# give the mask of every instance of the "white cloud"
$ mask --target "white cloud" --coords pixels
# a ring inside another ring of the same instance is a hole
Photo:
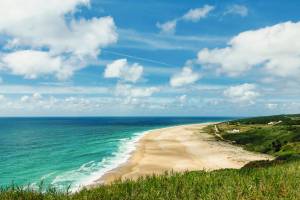
[[[224,14],[224,15],[233,14],[239,15],[243,17],[244,17],[248,15],[248,9],[247,7],[243,5],[239,5],[235,4],[236,5],[233,5],[227,8],[227,9]]]
[[[194,83],[200,79],[200,75],[197,73],[193,72],[192,68],[190,67],[184,67],[180,73],[176,74],[172,77],[171,77],[170,81],[170,85],[173,87],[180,87],[186,85],[188,85]]]
[[[205,18],[213,9],[214,11],[214,6],[208,5],[204,5],[203,7],[192,9],[190,9],[187,13],[180,17],[166,22],[165,23],[161,23],[157,22],[156,25],[161,31],[161,33],[172,34],[176,32],[176,27],[178,22],[182,20],[186,21],[197,22],[201,19]]]
[[[233,76],[239,75],[256,66],[260,66],[269,74],[280,77],[299,77],[300,71],[300,43],[298,42],[300,33],[300,22],[295,23],[291,22],[286,22],[252,31],[243,32],[232,38],[228,44],[229,47],[212,49],[213,50],[205,49],[201,50],[198,54],[198,59],[201,64],[208,66],[214,66],[218,67],[218,71]]]
[[[159,91],[159,88],[155,87],[133,87],[132,85],[126,84],[117,84],[115,92],[116,95],[119,96],[127,97],[132,98],[136,98],[149,97],[153,95],[155,93]]]
[[[224,92],[224,96],[229,98],[232,102],[244,104],[253,104],[258,96],[260,96],[259,92],[256,91],[256,86],[253,84],[241,84],[243,85],[232,86],[225,90]]]
[[[27,103],[32,102],[30,103],[38,102],[44,97],[39,93],[35,92],[37,93],[33,93],[31,96],[25,95],[20,98],[20,101],[23,103]]]
[[[187,99],[187,95],[182,95],[179,97],[179,101],[182,103],[185,103]]]
[[[35,93],[32,95],[33,99],[37,100],[42,99],[42,95],[39,93]]]
[[[156,25],[161,31],[161,33],[171,34],[175,33],[176,28],[177,24],[177,20],[171,20],[173,21],[168,21],[164,23],[162,23],[162,24],[158,22]]]
[[[50,74],[54,74],[59,77],[68,76],[63,74],[65,70],[68,67],[59,56],[52,56],[47,52],[38,51],[30,50],[26,50],[22,51],[18,51],[4,55],[2,59],[3,63],[3,68],[9,70],[12,74],[25,76],[26,78],[33,79],[40,75]]]
[[[120,103],[127,106],[131,107],[135,109],[140,108],[149,109],[151,106],[152,108],[157,106],[150,100],[152,95],[160,91],[160,89],[156,87],[135,87],[129,84],[117,84],[116,88],[115,89],[115,95],[120,98],[121,102]]]
[[[274,103],[270,103],[266,104],[266,107],[271,110],[277,109],[278,108],[278,104]]]
[[[282,109],[286,112],[291,113],[295,113],[293,114],[298,113],[300,112],[300,104],[299,100],[298,102],[289,101],[291,102],[286,103],[282,105]]]
[[[63,94],[86,95],[86,94],[101,95],[109,93],[110,88],[106,87],[98,87],[100,86],[95,87],[71,86],[38,86],[18,85],[0,85],[0,91],[4,94],[30,94],[34,93],[53,94],[59,95]]]
[[[64,16],[65,15],[74,13],[79,6],[86,6],[89,4],[89,0],[70,0],[66,1],[52,0],[45,3],[38,0],[30,0],[26,1],[18,0],[3,0],[0,4],[0,12],[6,17],[0,18],[0,32],[7,34],[13,37],[13,43],[19,45],[29,45],[35,47],[48,47],[55,52],[71,52],[77,55],[94,55],[98,53],[98,48],[103,47],[111,43],[116,41],[117,37],[112,17],[95,18],[88,20],[85,19],[75,20],[73,16],[68,24]]]
[[[22,103],[25,103],[29,101],[30,97],[26,95],[24,96],[22,96],[20,100]]]
[[[121,77],[121,73],[122,73],[124,67],[128,65],[127,60],[128,59],[118,59],[120,60],[116,60],[111,63],[107,65],[104,73],[104,77],[107,78],[117,78]]]
[[[96,60],[102,48],[117,41],[117,34],[113,19],[109,17],[86,19],[81,18],[76,19],[74,15],[80,8],[80,6],[89,6],[89,0],[70,0],[66,1],[52,0],[46,3],[39,0],[30,0],[26,1],[18,0],[4,0],[0,2],[0,11],[4,17],[0,18],[0,34],[7,35],[9,39],[6,45],[7,50],[12,51],[12,55],[16,56],[20,56],[20,52],[14,52],[16,49],[24,54],[23,50],[27,50],[26,58],[35,60],[31,63],[25,62],[21,70],[20,68],[22,64],[20,59],[18,63],[14,63],[13,66],[18,66],[16,71],[13,67],[12,73],[24,76],[28,78],[35,78],[41,75],[50,74],[54,74],[62,78],[66,78],[73,74],[73,72],[85,66],[92,61]],[[52,64],[48,70],[49,64],[41,65],[49,62]],[[9,69],[12,66],[3,66]],[[48,49],[42,52],[40,49]],[[71,65],[64,67],[66,63]],[[37,54],[38,58],[34,58]]]
[[[115,61],[107,65],[104,73],[104,77],[107,78],[118,78],[122,79],[126,81],[135,83],[136,82],[142,77],[143,71],[143,66],[142,66],[137,63],[135,63],[131,65],[128,64],[127,59],[118,59],[120,60],[115,60]]]
[[[11,99],[7,99],[2,105],[0,103],[1,113],[5,113],[11,115],[15,115],[16,112],[22,115],[26,114],[27,115],[45,115],[45,113],[57,116],[57,115],[72,114],[78,115],[78,113],[86,112],[93,113],[90,111],[95,111],[101,108],[103,101],[101,98],[97,98],[73,97],[72,96],[68,97],[59,98],[51,96],[47,97],[43,97],[40,93],[33,93],[35,94],[21,96],[19,100]]]
[[[181,106],[181,107],[185,105],[187,101],[187,95],[184,94],[184,95],[179,96],[177,100],[179,102],[179,106]],[[177,106],[177,103],[176,104]]]
[[[6,98],[4,95],[0,95],[0,102],[4,101]]]
[[[77,105],[80,109],[80,107],[84,107],[92,103],[91,102],[89,99],[84,98],[70,97],[66,97],[64,100],[67,106],[71,106],[70,105],[72,106]]]
[[[210,12],[214,9],[214,6],[208,5],[207,5],[203,6],[204,7],[189,10],[189,11],[181,18],[187,21],[197,22],[201,19],[206,17],[209,13]]]

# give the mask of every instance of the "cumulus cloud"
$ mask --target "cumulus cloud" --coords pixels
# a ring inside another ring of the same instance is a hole
[[[23,75],[28,78],[35,78],[40,75],[49,74],[61,75],[61,70],[64,75],[61,78],[69,77],[75,71],[85,66],[90,62],[96,60],[102,48],[117,41],[117,34],[113,19],[110,17],[105,17],[88,19],[80,18],[75,18],[74,14],[79,10],[81,6],[89,6],[89,0],[70,0],[66,1],[52,0],[46,3],[38,0],[30,0],[26,1],[16,0],[4,0],[0,2],[0,11],[5,18],[0,18],[0,34],[7,35],[6,48],[5,52],[10,51],[10,55],[5,55],[1,57],[7,58],[2,65],[8,69],[11,69],[13,74]],[[32,63],[25,62],[21,71],[20,66],[22,65],[21,60],[25,58],[29,59],[33,59]],[[13,56],[20,58],[14,63],[8,58]],[[42,65],[50,61],[51,65],[48,70],[49,64]],[[19,52],[14,52],[17,48]]]
[[[4,101],[6,98],[4,95],[0,95],[0,102]]]
[[[227,8],[227,9],[224,14],[224,15],[228,15],[230,14],[235,15],[239,15],[243,17],[244,17],[248,15],[248,8],[246,6],[242,5],[239,5],[235,4],[231,6]]]
[[[183,21],[197,22],[201,19],[205,18],[213,9],[214,11],[214,6],[208,5],[204,5],[204,6],[199,8],[191,9],[186,13],[182,16],[166,22],[164,23],[157,22],[156,24],[157,28],[159,28],[161,32],[161,33],[172,34],[176,32],[177,23],[180,21],[185,20]]]
[[[230,99],[230,101],[235,102],[233,103],[249,104],[253,104],[258,96],[260,96],[259,92],[256,91],[256,86],[253,84],[246,84],[248,83],[240,85],[234,86],[232,86],[228,88],[224,91],[224,96]]]
[[[32,95],[33,99],[37,100],[42,99],[42,95],[39,93],[35,93]]]
[[[163,108],[164,109],[174,101],[174,98],[153,98],[150,96],[159,91],[159,88],[151,87],[135,87],[130,84],[123,88],[129,89],[129,93],[124,93],[119,96],[97,96],[93,95],[89,96],[84,96],[75,94],[70,96],[68,95],[55,95],[36,93],[29,93],[23,96],[19,95],[7,96],[2,101],[0,95],[0,111],[1,115],[10,116],[20,115],[33,116],[49,115],[54,116],[67,116],[90,115],[88,116],[104,114],[116,116],[117,115],[128,115],[134,113],[144,114],[151,113],[153,109],[160,112]]]
[[[64,100],[65,104],[70,107],[71,105],[71,107],[76,106],[79,108],[83,108],[89,106],[90,103],[91,105],[91,101],[89,99],[80,97],[79,98],[77,97],[66,97]]]
[[[26,95],[25,95],[21,97],[20,100],[22,103],[25,103],[29,101],[30,97]]]
[[[107,87],[93,86],[81,86],[63,85],[65,84],[59,85],[52,85],[42,84],[40,85],[0,85],[0,90],[2,94],[13,95],[29,94],[36,93],[40,93],[50,95],[60,95],[64,94],[71,95],[100,95],[107,94],[110,90],[111,89]]]
[[[83,112],[89,112],[92,114],[96,114],[91,111],[95,111],[98,109],[103,107],[101,106],[106,101],[99,98],[95,98],[75,97],[71,96],[63,97],[43,96],[39,93],[32,93],[34,94],[23,95],[18,99],[12,98],[8,98],[4,100],[6,101],[1,102],[0,106],[1,114],[12,115],[16,113],[31,115],[44,115],[45,113],[50,114],[54,114],[55,116],[60,115],[69,114],[73,114],[77,115],[78,112],[82,113]]]
[[[206,17],[209,13],[210,12],[214,9],[214,6],[208,5],[207,5],[203,6],[204,7],[189,10],[182,18],[184,20],[188,21],[197,22],[201,19]]]
[[[41,100],[43,98],[41,94],[39,93],[33,93],[31,96],[27,95],[22,96],[20,99],[21,102],[24,103],[33,102],[37,102]]]
[[[3,68],[8,70],[12,73],[16,75],[21,75],[27,77],[25,78],[33,79],[40,75],[49,74],[55,74],[59,77],[66,76],[63,74],[65,66],[67,67],[66,63],[64,63],[61,57],[57,56],[52,56],[47,52],[38,51],[30,50],[26,50],[22,51],[18,51],[10,53],[4,55],[2,59],[3,63]]]
[[[288,113],[299,113],[300,111],[300,103],[299,101],[295,102],[291,101],[287,103],[285,103],[281,105],[283,110]]]
[[[175,33],[176,28],[177,24],[177,20],[171,20],[173,21],[168,21],[164,23],[162,23],[162,24],[158,22],[156,25],[161,31],[161,33],[171,34]]]
[[[137,63],[135,63],[131,65],[128,63],[127,59],[118,59],[120,60],[116,60],[106,66],[106,68],[104,72],[104,77],[107,78],[119,78],[125,81],[136,83],[142,76],[143,72],[143,66],[142,66]]]
[[[179,96],[177,101],[179,102],[179,106],[184,106],[186,104],[187,100],[187,95],[184,94],[184,95]]]
[[[188,85],[194,83],[200,79],[200,75],[197,73],[193,72],[192,68],[187,66],[185,67],[184,67],[180,73],[176,74],[172,77],[171,77],[170,81],[170,85],[173,87],[180,87],[186,85]]]
[[[116,88],[115,93],[117,96],[121,96],[125,97],[134,98],[149,97],[153,95],[155,93],[159,91],[159,88],[155,87],[133,87],[132,85],[128,84],[117,84]]]
[[[278,104],[274,103],[267,103],[266,106],[268,109],[273,110],[278,108]]]
[[[218,48],[210,50],[205,48],[198,53],[198,59],[200,63],[206,66],[217,66],[218,72],[225,73],[232,76],[237,76],[255,67],[262,67],[264,71],[271,75],[282,77],[298,77],[300,73],[300,43],[298,42],[300,33],[300,22],[295,23],[293,22],[286,22],[256,30],[243,32],[231,39],[226,48]]]
[[[185,103],[187,99],[187,95],[182,95],[179,97],[179,101],[182,103]]]
[[[154,105],[148,102],[149,98],[155,93],[160,91],[160,89],[156,87],[135,87],[129,84],[117,84],[116,88],[115,89],[115,94],[117,97],[121,97],[121,103],[126,105],[130,105],[136,107],[145,107],[149,108],[149,105],[153,105],[154,107]]]

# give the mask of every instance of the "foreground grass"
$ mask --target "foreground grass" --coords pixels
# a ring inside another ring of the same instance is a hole
[[[146,177],[135,182],[133,181],[117,182],[111,185],[105,186],[100,186],[96,188],[88,190],[83,190],[74,194],[69,194],[55,191],[50,189],[45,193],[17,188],[11,188],[3,189],[0,193],[0,199],[15,200],[37,200],[41,199],[48,200],[56,199],[61,200],[79,200],[83,199],[90,200],[113,199],[163,199],[254,199],[300,199],[300,160],[287,163],[261,168],[244,168],[240,170],[221,170],[210,172],[198,171],[200,172],[189,172],[180,174]]]

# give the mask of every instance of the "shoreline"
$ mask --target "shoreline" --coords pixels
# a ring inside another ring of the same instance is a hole
[[[132,156],[134,152],[135,152],[139,142],[143,137],[153,131],[155,131],[167,128],[181,126],[183,125],[169,125],[171,126],[167,126],[150,129],[134,133],[133,137],[126,139],[125,143],[123,143],[119,144],[119,148],[116,153],[111,159],[112,163],[109,164],[103,168],[94,172],[90,175],[82,180],[78,181],[78,183],[70,190],[73,192],[79,191],[84,188],[88,188],[92,186],[97,185],[98,180],[100,179],[108,173],[122,166],[128,162]],[[133,146],[128,146],[131,145]],[[121,158],[119,157],[122,156]]]
[[[162,174],[168,171],[180,172],[198,170],[205,170],[209,171],[218,169],[231,168],[240,168],[251,161],[258,160],[269,160],[273,157],[266,155],[247,151],[238,146],[235,146],[222,141],[218,141],[211,135],[203,131],[203,128],[211,124],[214,124],[218,122],[207,122],[209,123],[204,123],[181,125],[172,126],[145,131],[135,143],[132,151],[126,161],[115,168],[106,172],[100,177],[86,187],[93,187],[100,184],[108,184],[119,179],[131,179],[135,180],[142,176],[157,174]]]

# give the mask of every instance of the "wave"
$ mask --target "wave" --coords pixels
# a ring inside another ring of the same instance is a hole
[[[70,189],[71,192],[75,192],[86,186],[93,184],[108,172],[116,168],[127,161],[130,157],[132,153],[136,148],[137,143],[143,135],[144,135],[149,131],[140,132],[134,133],[131,137],[127,138],[119,139],[118,149],[114,152],[111,156],[103,158],[100,162],[95,161],[91,161],[80,166],[78,169],[69,171],[55,177],[52,182],[51,185],[58,189],[64,189],[69,186],[71,186]]]

